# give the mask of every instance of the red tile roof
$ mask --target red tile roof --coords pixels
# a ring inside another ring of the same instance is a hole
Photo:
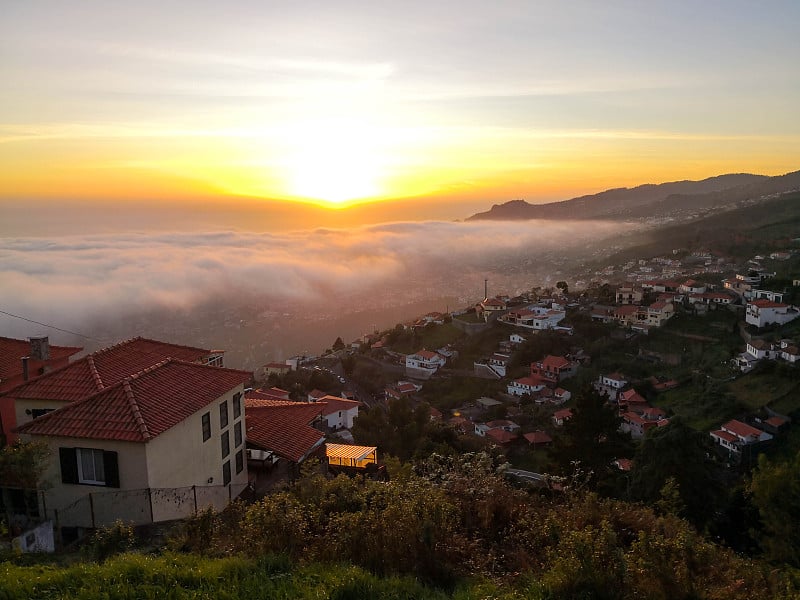
[[[251,390],[245,393],[245,399],[269,399],[289,401],[289,392],[275,387],[266,390],[262,389],[256,390]]]
[[[621,402],[630,404],[631,403],[646,403],[646,400],[632,388],[626,391],[620,393],[619,398]]]
[[[723,425],[722,429],[728,431],[741,438],[755,437],[758,438],[762,433],[762,431],[738,420],[731,420]]]
[[[19,386],[9,392],[9,397],[29,399],[43,399],[70,402],[74,402],[114,385],[131,376],[170,358],[188,362],[198,362],[208,357],[212,351],[141,338],[134,338],[110,347],[97,351],[63,367]]]
[[[542,365],[550,370],[558,370],[570,367],[571,364],[569,360],[562,356],[558,356],[548,355],[542,361]]]
[[[631,459],[621,458],[614,461],[614,462],[619,470],[626,471],[631,471],[633,464]]]
[[[786,304],[774,302],[766,299],[759,299],[751,302],[751,304],[759,308],[784,308],[789,306]]]
[[[544,385],[542,379],[538,377],[524,377],[513,381],[520,386],[531,386],[531,387]]]
[[[436,352],[430,351],[423,349],[415,353],[415,355],[427,360],[430,360],[434,358],[439,356]]]
[[[739,438],[734,435],[723,430],[711,431],[711,435],[718,437],[730,443],[735,443],[739,441]]]
[[[572,418],[573,414],[571,409],[568,408],[553,412],[553,417],[560,420]]]
[[[31,356],[31,342],[27,340],[20,340],[0,336],[0,389],[4,388],[1,383],[23,376],[21,357],[29,357],[29,377],[39,376],[39,370],[45,365],[60,362],[80,352],[84,348],[49,345],[49,359],[45,361],[37,360]]]
[[[334,396],[326,395],[318,400],[317,404],[324,405],[322,408],[322,414],[327,416],[335,412],[348,410],[360,406],[361,402],[346,399]]]
[[[316,403],[304,403],[300,402],[271,406],[246,406],[245,413],[247,436],[247,442],[265,450],[271,451],[282,457],[294,462],[299,462],[324,441],[323,433],[309,425],[319,415],[323,407]]]
[[[552,443],[552,438],[546,432],[538,430],[540,431],[536,431],[524,434],[523,436],[529,443],[534,444],[545,444]]]
[[[506,444],[518,438],[518,434],[501,429],[491,429],[485,434],[490,437],[498,443],[501,444]]]
[[[765,420],[765,422],[773,427],[779,428],[788,423],[788,420],[778,416],[774,416]]]
[[[29,422],[18,428],[18,432],[26,434],[140,442],[146,442],[176,425],[250,379],[251,373],[167,359],[92,395]]]

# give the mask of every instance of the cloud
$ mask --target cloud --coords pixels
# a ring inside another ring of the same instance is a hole
[[[365,294],[393,295],[407,289],[409,280],[428,282],[430,288],[439,288],[444,296],[468,273],[490,273],[498,261],[513,255],[534,258],[541,253],[576,246],[611,232],[612,225],[529,221],[476,223],[425,222],[391,223],[346,230],[320,229],[279,234],[234,232],[131,234],[0,239],[0,281],[4,282],[0,309],[68,328],[83,326],[98,318],[111,319],[154,308],[190,308],[221,299],[234,306],[238,297],[261,298],[265,306],[274,301],[332,308],[337,301],[351,310]]]

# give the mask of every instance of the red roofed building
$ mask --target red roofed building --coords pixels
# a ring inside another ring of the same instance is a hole
[[[21,340],[4,337],[0,337],[0,393],[6,392],[14,387],[60,367],[67,365],[70,358],[84,349],[82,348],[50,345],[47,337],[35,337],[28,340]]]
[[[553,422],[556,426],[560,427],[564,425],[564,422],[572,418],[573,414],[571,409],[568,408],[556,411],[555,411],[552,417]]]
[[[429,377],[445,364],[446,359],[436,352],[426,350],[422,349],[413,354],[406,355],[406,368],[410,375],[425,378]]]
[[[310,425],[320,419],[324,405],[318,403],[290,402],[276,403],[272,405],[262,404],[254,405],[247,400],[245,411],[246,419],[248,455],[261,458],[261,453],[271,453],[289,462],[299,464],[322,447],[325,438],[322,432]]]
[[[517,433],[513,433],[504,429],[498,428],[493,429],[489,429],[485,435],[490,438],[496,443],[503,446],[511,444],[514,441],[519,437]]]
[[[549,355],[540,361],[531,363],[530,369],[532,378],[539,378],[550,384],[555,385],[559,382],[576,374],[577,370],[577,365],[562,356],[557,356]]]
[[[508,384],[507,391],[510,395],[521,396],[528,394],[532,394],[546,388],[545,382],[541,378],[527,377],[519,379],[515,380]]]
[[[618,401],[621,410],[630,411],[640,413],[649,407],[644,397],[637,393],[635,389],[632,388],[618,394]]]
[[[326,424],[331,430],[348,429],[352,428],[354,419],[358,417],[358,409],[361,403],[357,401],[347,399],[334,396],[327,395],[319,399],[318,403],[323,404],[322,413]]]
[[[721,429],[710,433],[711,437],[719,444],[730,451],[736,453],[741,452],[742,448],[747,445],[769,440],[773,438],[771,434],[744,423],[737,420],[733,420],[722,425]]]
[[[168,359],[22,425],[17,430],[23,438],[46,442],[52,452],[52,460],[43,479],[52,486],[39,492],[43,501],[42,514],[51,519],[57,509],[59,525],[91,527],[109,524],[118,518],[139,523],[160,521],[188,516],[187,512],[161,496],[152,495],[148,514],[141,514],[122,496],[109,504],[97,499],[93,506],[80,507],[89,494],[110,490],[140,490],[146,500],[151,494],[147,489],[216,486],[216,495],[201,496],[218,508],[224,507],[230,497],[237,497],[247,484],[243,397],[244,383],[250,380],[251,373]],[[63,510],[74,503],[79,503],[69,510]]]
[[[537,429],[537,431],[526,433],[522,436],[535,448],[538,447],[551,445],[553,440],[550,435],[543,431]]]
[[[184,346],[141,338],[135,338],[95,352],[53,371],[22,384],[7,392],[6,396],[15,405],[15,424],[21,425],[37,417],[115,385],[124,379],[171,358],[186,362],[222,366],[222,352]]]
[[[765,299],[759,299],[749,303],[746,310],[745,319],[747,323],[756,327],[760,328],[773,323],[784,324],[789,322],[800,316],[800,311],[792,306]]]
[[[71,357],[84,349],[77,347],[51,346],[47,337],[34,337],[29,340],[19,340],[0,336],[0,395],[32,379],[68,364]],[[13,441],[17,436],[10,431],[16,426],[15,406],[12,398],[8,396],[0,396],[0,431],[3,437],[0,441],[1,446],[3,439]]]

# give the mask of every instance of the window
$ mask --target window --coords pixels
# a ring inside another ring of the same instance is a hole
[[[93,485],[111,487],[120,487],[119,480],[118,457],[116,452],[87,448],[59,448],[59,454],[62,479],[62,483]]]
[[[32,409],[31,411],[31,415],[33,419],[39,418],[40,417],[48,413],[53,411],[55,409]]]
[[[228,456],[230,452],[229,434],[228,430],[222,434],[221,439],[222,459]]]
[[[229,419],[228,416],[228,404],[226,400],[219,405],[220,413],[220,428],[223,429],[227,427]]]
[[[228,461],[223,464],[223,485],[228,485],[231,480],[231,468],[230,461]]]
[[[207,441],[211,436],[211,430],[210,411],[202,415],[202,426],[203,442]]]
[[[103,451],[94,449],[82,449],[77,449],[78,479],[80,483],[100,485],[105,485],[105,473],[103,459]]]
[[[241,403],[242,393],[236,393],[233,397],[233,414],[235,420],[241,416]]]
[[[242,421],[237,421],[234,426],[234,447],[239,447],[242,443]]]
[[[240,474],[243,469],[244,463],[243,450],[239,450],[236,454],[235,458],[236,464],[236,474]]]

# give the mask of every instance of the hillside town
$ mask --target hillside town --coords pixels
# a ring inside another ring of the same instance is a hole
[[[595,469],[594,478],[630,482],[640,444],[675,421],[705,434],[716,457],[735,480],[754,466],[759,455],[783,446],[794,447],[800,437],[791,419],[797,412],[795,364],[799,358],[800,312],[795,304],[800,281],[787,276],[798,258],[793,249],[755,256],[742,263],[704,251],[632,261],[597,271],[591,283],[558,281],[554,287],[536,288],[519,295],[491,294],[486,280],[482,299],[462,309],[427,314],[384,331],[373,331],[348,344],[340,338],[320,356],[296,356],[264,364],[253,372],[224,367],[225,351],[178,345],[165,340],[133,338],[82,356],[82,348],[50,345],[48,337],[0,338],[0,412],[4,445],[33,442],[41,453],[33,480],[24,473],[2,483],[2,511],[19,551],[61,548],[120,518],[139,526],[185,518],[208,506],[220,511],[237,498],[252,500],[278,490],[299,476],[304,464],[319,465],[327,475],[359,475],[379,480],[391,477],[383,458],[420,456],[425,447],[452,452],[487,451],[508,464],[508,476],[522,483],[558,490],[570,479],[562,457],[572,456],[570,424],[595,408],[611,415],[611,429],[598,432],[599,447],[618,435],[622,442]],[[425,436],[452,440],[431,445]],[[586,408],[592,397],[602,406]]]

